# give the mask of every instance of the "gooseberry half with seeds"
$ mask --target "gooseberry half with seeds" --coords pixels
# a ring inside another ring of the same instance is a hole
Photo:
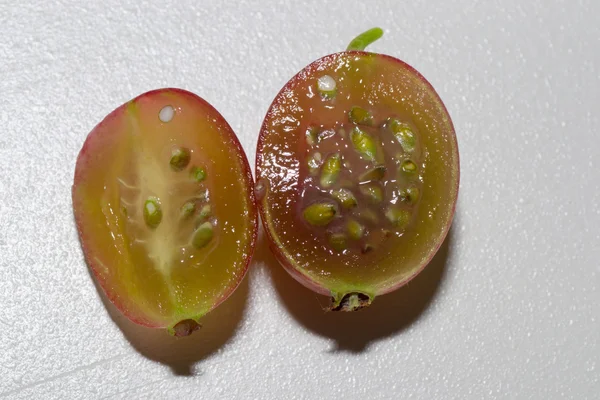
[[[162,89],[143,94],[116,109],[90,132],[80,152],[76,164],[72,196],[75,219],[85,257],[97,281],[110,300],[132,321],[150,327],[167,329],[174,336],[187,336],[199,327],[199,319],[226,299],[240,283],[246,272],[255,247],[258,226],[251,172],[246,156],[234,132],[217,110],[196,95],[180,89]]]
[[[429,263],[447,235],[453,218],[459,185],[459,153],[452,121],[438,94],[422,75],[405,63],[391,56],[363,51],[365,47],[383,35],[382,29],[375,28],[358,36],[344,52],[328,55],[310,64],[291,79],[277,95],[266,115],[260,133],[256,156],[257,203],[272,251],[288,272],[307,287],[332,298],[331,310],[353,311],[369,305],[375,297],[399,288],[415,276]]]

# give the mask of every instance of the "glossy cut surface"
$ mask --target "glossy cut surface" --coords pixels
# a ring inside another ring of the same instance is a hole
[[[346,293],[359,292],[371,297],[388,292],[407,282],[425,266],[437,251],[448,231],[453,217],[459,182],[459,163],[457,143],[451,119],[441,100],[430,84],[415,70],[401,61],[392,57],[359,51],[349,51],[326,56],[312,63],[291,79],[276,97],[268,111],[261,130],[256,159],[257,182],[263,189],[258,203],[266,230],[272,242],[272,249],[285,268],[302,283],[316,291],[336,298]],[[341,252],[325,240],[329,232],[307,223],[301,212],[311,203],[328,202],[329,189],[339,189],[345,185],[359,195],[357,207],[346,212],[338,201],[338,214],[328,226],[333,232],[337,230],[336,222],[356,218],[372,233],[369,238],[349,242]],[[394,200],[394,185],[405,185],[400,170],[405,155],[414,158],[419,176],[412,180],[418,184],[419,200],[410,210],[410,223],[395,232],[386,218],[386,209]],[[315,126],[326,135],[322,145],[319,141],[319,157],[323,160],[338,151],[342,155],[344,162],[335,183],[325,189],[314,176],[323,176],[325,162],[311,172],[310,159],[315,147],[313,139],[306,140],[308,130]],[[410,127],[417,137],[417,149],[406,155],[387,127],[391,117]],[[379,185],[383,201],[377,205],[360,206],[367,203],[364,175],[376,164],[387,172],[380,178],[377,170],[369,175]],[[335,97],[325,96],[319,92],[318,81],[325,75],[336,81]],[[358,126],[375,141],[376,146],[352,136],[350,131]],[[373,207],[377,218],[370,222],[360,212]],[[364,112],[355,113],[354,107],[369,111],[369,118],[364,118]],[[373,249],[366,246],[368,240],[375,242]]]
[[[244,277],[255,246],[257,223],[249,164],[235,134],[220,114],[206,102],[192,93],[177,89],[162,89],[143,94],[118,108],[105,118],[88,136],[77,160],[72,196],[76,222],[86,259],[100,285],[112,302],[129,318],[142,325],[168,328],[172,334],[178,334],[176,325],[183,320],[195,321],[226,299]]]

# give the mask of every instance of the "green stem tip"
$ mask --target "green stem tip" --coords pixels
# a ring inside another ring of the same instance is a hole
[[[362,33],[352,40],[348,46],[346,51],[364,51],[367,46],[379,39],[383,36],[383,30],[377,27],[368,30]]]

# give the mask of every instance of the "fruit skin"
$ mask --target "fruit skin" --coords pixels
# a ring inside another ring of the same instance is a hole
[[[163,88],[146,92],[121,105],[110,113],[99,123],[92,130],[88,135],[77,157],[72,188],[72,201],[75,222],[85,260],[99,285],[106,296],[128,319],[137,324],[151,328],[166,328],[172,336],[186,336],[201,328],[198,319],[214,309],[228,298],[239,286],[247,273],[256,245],[258,233],[258,215],[256,209],[256,200],[252,189],[253,179],[250,166],[242,146],[233,130],[220,113],[211,105],[200,97],[186,90],[175,88]],[[105,140],[101,135],[116,135],[116,133],[106,129],[123,118],[128,106],[160,95],[185,98],[185,100],[194,102],[196,106],[212,116],[215,122],[225,133],[237,157],[242,176],[238,176],[238,180],[245,180],[247,187],[248,207],[247,211],[250,223],[250,234],[241,268],[234,283],[217,297],[209,310],[200,315],[167,323],[160,321],[142,313],[131,306],[126,298],[120,294],[110,290],[110,286],[105,276],[101,272],[101,266],[95,254],[92,250],[95,232],[89,229],[85,222],[86,216],[86,211],[84,203],[79,192],[79,186],[84,181],[86,168],[93,167],[95,156],[95,142]]]
[[[257,153],[255,167],[257,180],[266,179],[261,158],[267,141],[270,128],[269,119],[275,107],[281,107],[279,100],[288,92],[311,76],[317,71],[326,71],[326,65],[336,59],[346,56],[371,57],[379,57],[397,64],[398,68],[404,69],[419,80],[427,89],[428,94],[433,97],[446,117],[446,132],[452,143],[454,161],[452,177],[455,182],[453,190],[449,193],[450,205],[448,212],[449,216],[442,227],[435,244],[431,246],[426,258],[414,269],[410,276],[367,293],[357,290],[358,295],[367,294],[372,301],[374,297],[392,292],[403,286],[416,277],[429,263],[438,251],[450,229],[455,213],[460,181],[460,163],[457,139],[452,121],[446,108],[438,94],[424,76],[411,66],[395,57],[358,50],[348,51],[330,54],[313,62],[299,72],[285,84],[273,101],[263,122],[257,146]],[[278,261],[291,276],[303,285],[317,293],[332,297],[333,305],[330,309],[337,309],[346,293],[333,291],[323,283],[294,265],[292,258],[282,247],[278,245],[279,241],[274,231],[269,225],[270,216],[267,207],[267,195],[257,201],[257,203],[262,222],[269,242],[269,246]]]

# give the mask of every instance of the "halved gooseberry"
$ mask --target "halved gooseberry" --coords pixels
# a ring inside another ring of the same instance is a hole
[[[257,222],[252,177],[247,159],[234,132],[217,110],[196,95],[179,89],[162,89],[143,94],[114,110],[89,134],[77,159],[72,195],[75,218],[86,260],[107,297],[132,321],[149,327],[165,328],[175,336],[188,335],[199,327],[198,320],[227,298],[240,283],[246,272],[255,247],[257,232]]]
[[[457,142],[451,118],[437,93],[421,74],[405,63],[390,56],[365,52],[365,46],[382,36],[382,30],[375,28],[357,37],[345,52],[328,55],[310,64],[290,80],[276,96],[263,122],[258,143],[256,163],[258,205],[266,232],[276,257],[293,277],[316,292],[332,296],[332,310],[352,311],[370,304],[376,296],[393,291],[409,281],[425,267],[443,242],[453,219],[459,184],[459,159]]]

